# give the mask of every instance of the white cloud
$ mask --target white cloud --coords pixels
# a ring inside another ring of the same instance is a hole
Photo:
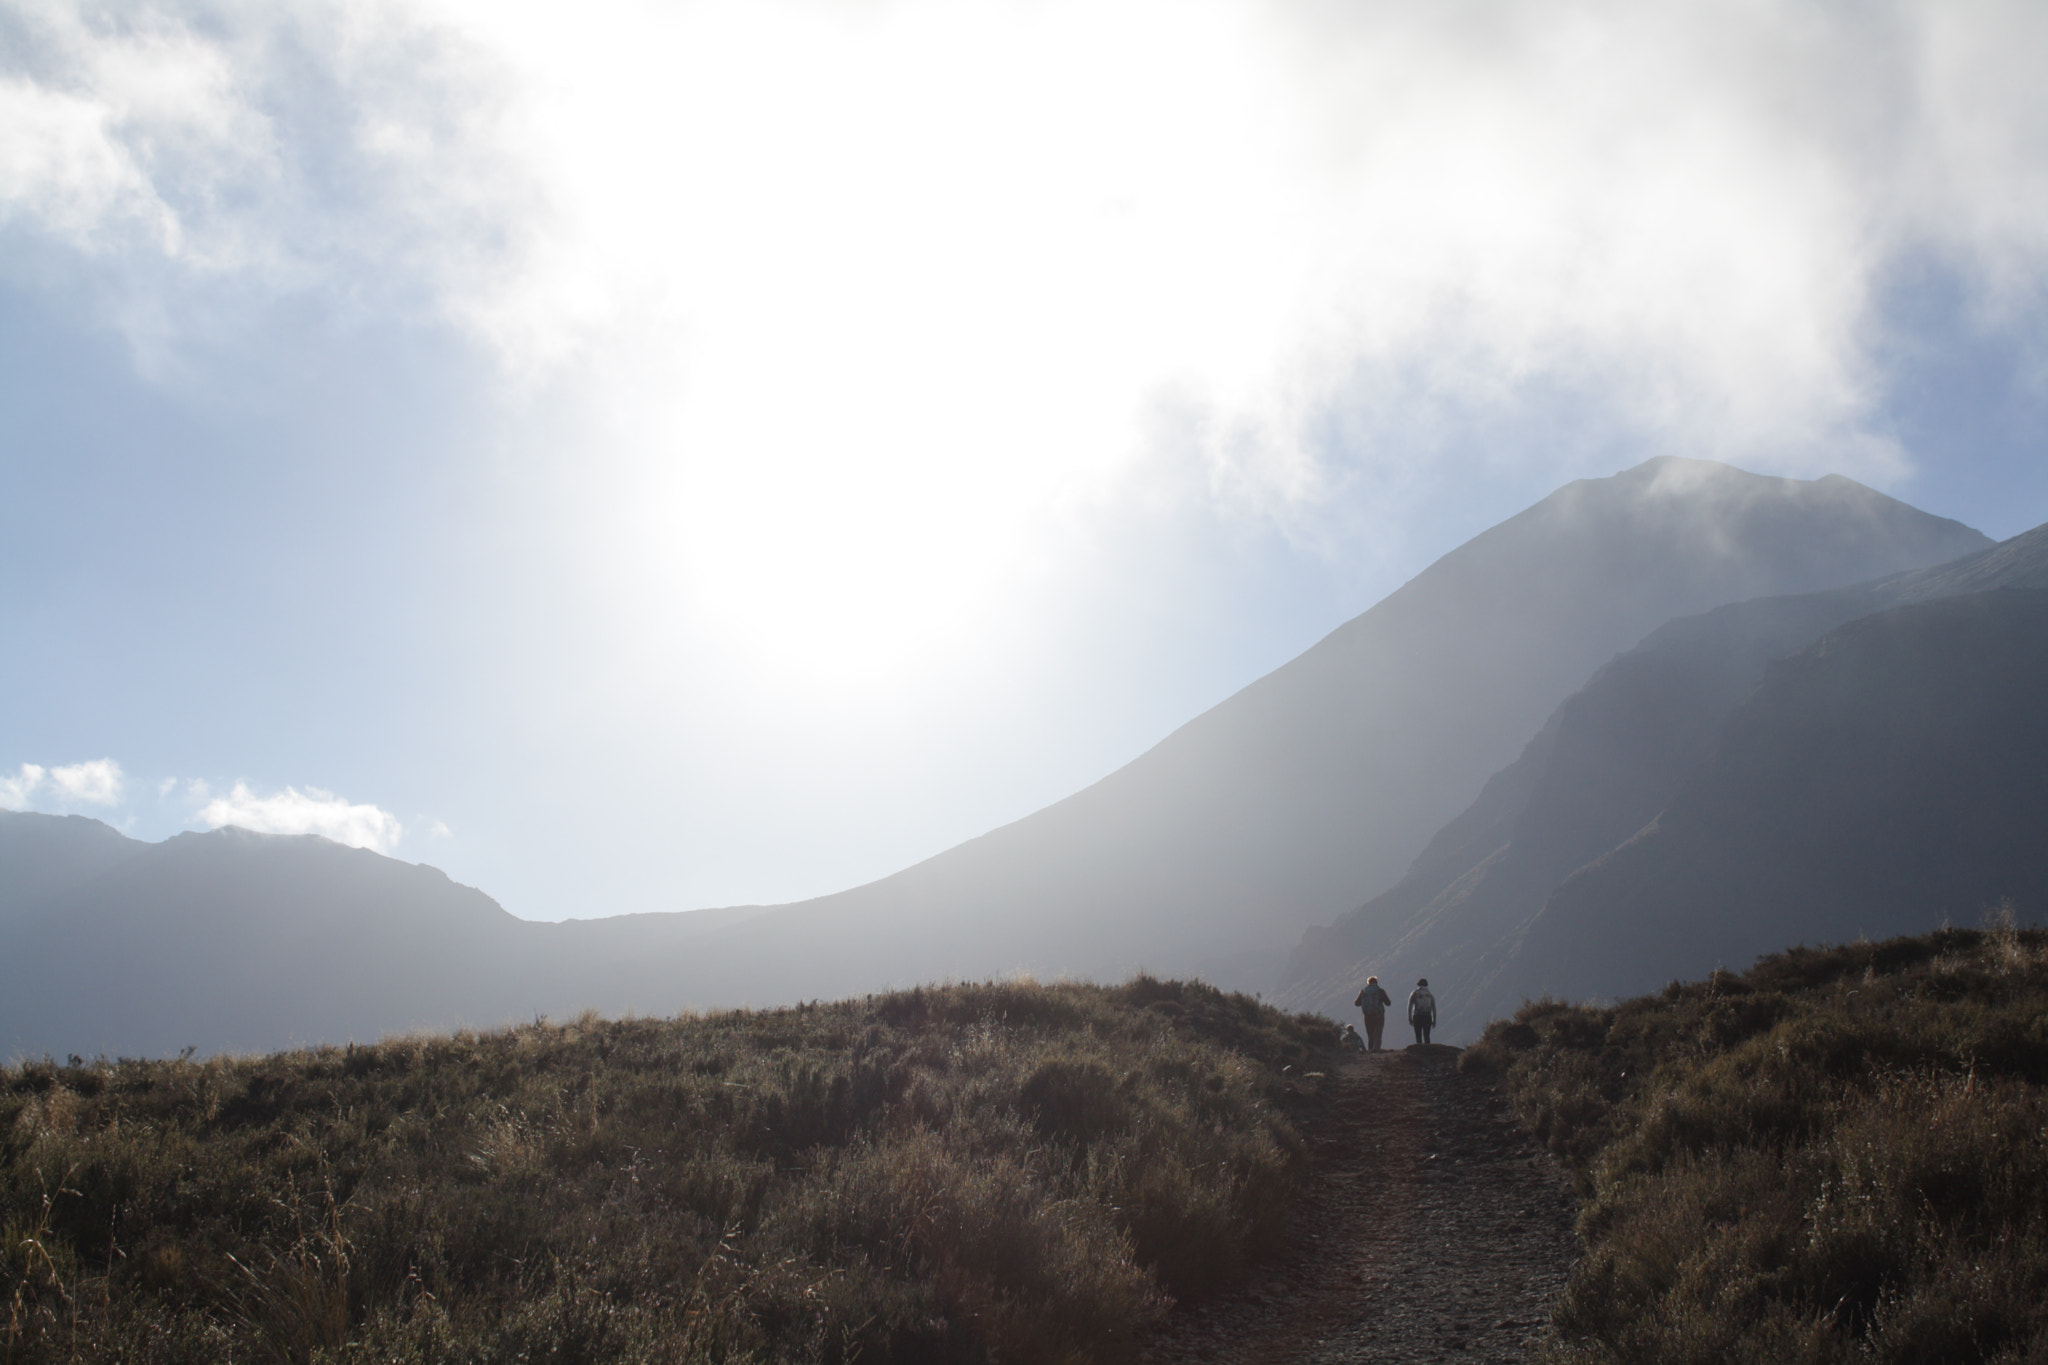
[[[0,211],[82,258],[141,261],[117,284],[120,316],[145,356],[170,357],[225,281],[260,294],[309,290],[358,308],[438,312],[497,353],[511,374],[584,383],[589,439],[560,441],[603,506],[590,554],[665,613],[675,606],[828,668],[941,640],[999,582],[1026,580],[1085,511],[1168,493],[1303,531],[1350,490],[1393,488],[1432,456],[1440,412],[1535,413],[1568,394],[1609,440],[1805,473],[1835,467],[1883,481],[1908,465],[1878,420],[1883,291],[1902,259],[1932,255],[1978,291],[1987,323],[2042,296],[2048,276],[2048,84],[2037,79],[2048,11],[2022,0],[1925,0],[1882,6],[1605,0],[1356,6],[1276,0],[698,0],[694,3],[318,0],[266,6],[138,4],[122,25],[0,0],[30,40],[0,66]]]
[[[198,812],[197,819],[214,829],[230,825],[260,833],[316,834],[340,843],[386,853],[402,838],[403,830],[398,819],[374,805],[352,803],[318,788],[297,789],[292,786],[269,796],[259,796],[244,783],[236,782],[228,795],[212,799]]]
[[[33,794],[42,785],[46,770],[37,764],[23,763],[13,776],[0,776],[0,809],[19,810],[27,809]]]
[[[1227,0],[907,0],[845,7],[799,0],[565,11],[480,1],[445,10],[512,73],[519,155],[556,210],[519,243],[518,268],[447,297],[454,312],[520,367],[587,358],[635,454],[614,471],[616,581],[641,586],[647,615],[681,600],[759,646],[826,669],[942,643],[999,582],[1028,577],[1080,510],[1168,491],[1304,533],[1348,489],[1382,490],[1435,457],[1440,413],[1483,411],[1503,427],[1569,394],[1602,440],[1806,473],[1836,468],[1884,483],[1909,467],[1878,417],[1883,289],[1901,258],[1931,252],[1989,294],[2048,279],[2048,214],[2024,211],[2048,192],[2048,111],[2026,61],[2042,12],[2018,5],[1700,6],[1630,0],[1370,6]]]
[[[66,237],[79,247],[92,248],[124,221],[138,222],[160,239],[170,224],[163,206],[133,158],[110,137],[106,110],[79,96],[15,79],[0,81],[0,125],[10,130],[0,149],[0,215],[33,218],[46,229]]]
[[[145,373],[191,380],[194,344],[232,338],[281,296],[317,296],[339,317],[429,315],[472,274],[498,269],[496,247],[520,195],[503,177],[507,164],[471,126],[491,118],[490,63],[472,59],[463,38],[381,0],[309,0],[273,5],[142,0],[112,10],[0,0],[9,43],[0,47],[0,231],[56,248],[77,269],[53,270],[47,252],[0,256],[0,273],[30,287],[83,287],[105,319],[124,333]],[[478,221],[469,210],[485,204],[495,217]]]
[[[125,789],[125,776],[118,762],[107,758],[47,768],[37,764],[23,762],[13,776],[0,776],[0,808],[20,810],[36,806],[50,806],[62,811],[82,806],[112,806],[119,802]]]
[[[111,759],[103,759],[55,767],[49,770],[48,779],[62,803],[107,806],[115,804],[120,800],[125,786],[125,777],[118,763]]]

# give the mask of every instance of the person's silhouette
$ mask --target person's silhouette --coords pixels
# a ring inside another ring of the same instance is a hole
[[[1377,976],[1369,976],[1366,984],[1355,998],[1354,1004],[1361,1009],[1366,1030],[1368,1050],[1382,1050],[1382,1039],[1385,1020],[1385,1011],[1393,1004],[1390,995],[1379,985]]]
[[[1427,1045],[1430,1041],[1430,1033],[1437,1020],[1437,1005],[1426,978],[1421,978],[1408,1000],[1407,1010],[1408,1020],[1415,1033],[1416,1045]]]

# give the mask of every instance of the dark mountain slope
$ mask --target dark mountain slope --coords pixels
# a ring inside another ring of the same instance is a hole
[[[1017,969],[1113,976],[1140,965],[1266,988],[1299,929],[1394,881],[1434,829],[1472,799],[1546,715],[1602,661],[1671,617],[1753,595],[1827,587],[1967,553],[1987,543],[1975,531],[1921,513],[1839,477],[1807,482],[1767,478],[1700,461],[1654,460],[1610,479],[1578,481],[1457,550],[1298,658],[1188,724],[1125,768],[1067,800],[874,884],[771,912],[707,945],[694,987],[710,1002],[828,996],[946,975],[978,976]]]
[[[205,1053],[253,1051],[319,1041],[371,1041],[390,1032],[503,1024],[544,1015],[671,1013],[688,1003],[676,978],[696,940],[745,919],[746,911],[624,917],[538,924],[515,919],[483,892],[453,882],[439,871],[309,836],[262,835],[232,828],[144,844],[88,818],[0,811],[0,1059],[51,1054],[162,1056],[192,1045]]]
[[[144,847],[101,822],[83,816],[60,816],[0,810],[0,931],[11,925],[40,901],[57,890],[105,872]]]
[[[1690,778],[1656,823],[1559,886],[1516,950],[1511,974],[1519,981],[1541,981],[1562,998],[1627,994],[1720,964],[1736,968],[1791,941],[1835,942],[1924,931],[1946,919],[1973,924],[2005,897],[2031,915],[2048,902],[2048,591],[2005,589],[1905,607],[1853,622],[1770,669],[1761,687],[1728,721],[1710,759]]]
[[[191,1045],[213,1053],[333,1039],[371,1039],[388,1030],[500,1020],[506,1011],[501,982],[522,924],[479,891],[458,885],[437,871],[309,836],[272,836],[227,829],[150,844],[133,842],[110,865],[68,881],[19,915],[0,950],[0,1056],[36,1052],[157,1054]]]
[[[1758,683],[1770,661],[1788,655],[1841,624],[1884,608],[1999,584],[2048,588],[2048,526],[1959,561],[1846,589],[1740,603],[1670,623],[1606,667],[1560,707],[1517,762],[1494,777],[1480,801],[1438,835],[1401,883],[1326,929],[1310,929],[1292,960],[1280,997],[1299,1007],[1341,1010],[1369,970],[1401,980],[1427,975],[1459,1007],[1460,1031],[1518,1003],[1520,988],[1541,992],[1544,983],[1506,980],[1510,948],[1556,887],[1576,869],[1606,853],[1654,820],[1712,748],[1724,720]]]
[[[1484,799],[1445,831],[1403,881],[1326,929],[1307,930],[1289,966],[1281,996],[1303,1008],[1342,1009],[1368,971],[1402,982],[1428,976],[1445,1002],[1456,1001],[1461,1024],[1446,1034],[1459,1037],[1485,1020],[1472,1006],[1495,987],[1516,937],[1566,875],[1627,839],[1653,819],[1711,747],[1719,725],[1753,688],[1769,662],[1879,605],[1869,591],[1851,590],[1742,604],[1698,618],[1698,629],[1661,631],[1637,649],[1614,660],[1560,708],[1515,763],[1494,778]]]

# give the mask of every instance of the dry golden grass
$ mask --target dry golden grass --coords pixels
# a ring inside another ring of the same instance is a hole
[[[1281,1107],[1311,1050],[1335,1042],[1330,1026],[1202,986],[1140,979],[1119,988],[1011,983],[919,990],[835,1004],[664,1021],[597,1020],[216,1061],[38,1063],[0,1072],[0,1361],[297,1362],[1073,1361],[1118,1359],[1172,1301],[1224,1287],[1284,1221],[1301,1150]]]
[[[1500,1072],[1526,1122],[1577,1170],[1585,1201],[1580,1226],[1588,1251],[1556,1313],[1560,1362],[2048,1362],[2048,940],[2005,916],[1990,928],[1778,954],[1740,976],[1727,973],[1603,1010],[1537,1003],[1491,1028],[1463,1063]]]

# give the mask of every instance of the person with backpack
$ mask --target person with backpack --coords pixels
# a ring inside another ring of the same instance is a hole
[[[1385,1020],[1385,1012],[1392,1004],[1391,996],[1379,985],[1377,976],[1369,976],[1367,982],[1354,1000],[1354,1005],[1361,1009],[1366,1029],[1367,1046],[1370,1051],[1382,1051],[1382,1038]]]
[[[1430,1033],[1437,1020],[1437,1007],[1426,978],[1421,978],[1408,1000],[1407,1010],[1408,1020],[1414,1030],[1417,1045],[1427,1045],[1430,1041]]]

